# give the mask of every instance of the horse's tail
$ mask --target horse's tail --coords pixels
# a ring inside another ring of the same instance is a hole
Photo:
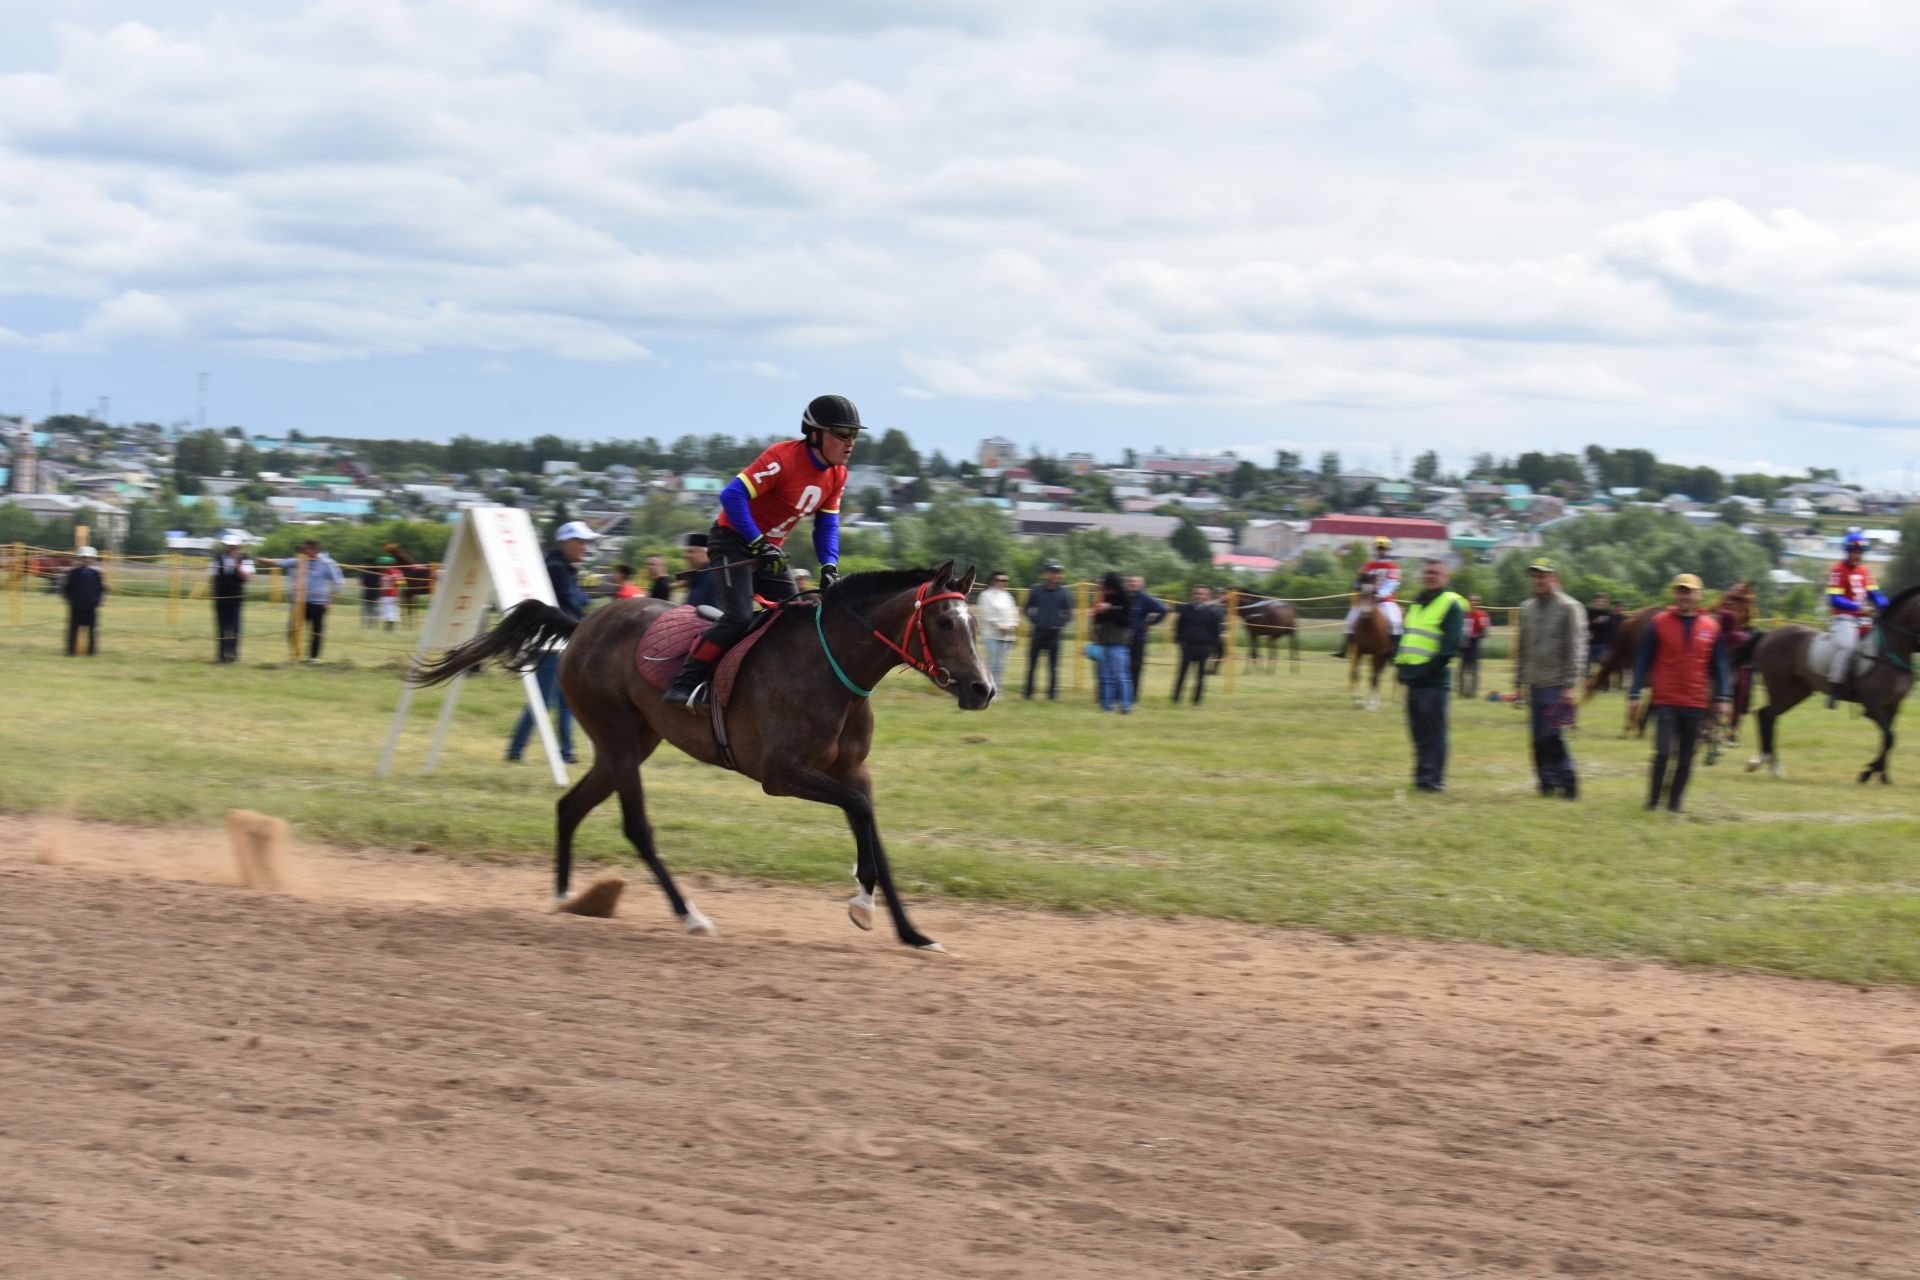
[[[418,686],[440,684],[494,660],[510,670],[525,671],[536,665],[553,642],[569,638],[580,624],[555,607],[535,600],[526,600],[508,610],[497,627],[453,648],[434,661],[420,665],[409,679]]]

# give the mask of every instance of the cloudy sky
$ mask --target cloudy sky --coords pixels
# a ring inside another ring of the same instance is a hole
[[[108,396],[114,420],[191,418],[198,372],[211,375],[210,422],[360,434],[632,436],[785,431],[814,393],[847,393],[870,419],[959,454],[990,433],[1060,449],[1328,449],[1381,469],[1428,446],[1461,463],[1473,452],[1631,444],[1730,469],[1835,465],[1864,482],[1901,484],[1920,454],[1920,8],[1905,0],[937,0],[741,1],[557,0],[16,0],[0,8],[0,411],[87,410]]]

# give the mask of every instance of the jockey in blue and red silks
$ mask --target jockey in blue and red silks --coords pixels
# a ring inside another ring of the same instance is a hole
[[[847,475],[847,463],[862,427],[856,407],[845,396],[829,395],[815,398],[803,413],[801,438],[771,445],[721,491],[721,508],[707,538],[721,619],[710,625],[689,653],[664,696],[664,702],[705,709],[702,689],[718,659],[751,625],[755,595],[777,603],[798,593],[786,563],[785,540],[802,519],[812,515],[814,548],[821,564],[821,589],[829,588],[839,575],[838,515]]]
[[[1861,633],[1869,623],[1868,607],[1877,610],[1885,608],[1888,600],[1877,587],[1864,560],[1869,541],[1859,528],[1848,529],[1843,545],[1843,559],[1833,565],[1828,574],[1826,599],[1831,612],[1830,631],[1835,647],[1828,675],[1829,685],[1828,708],[1836,707],[1838,691],[1845,682]]]

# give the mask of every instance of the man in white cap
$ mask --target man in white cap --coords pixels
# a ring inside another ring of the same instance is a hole
[[[222,546],[209,565],[208,574],[209,590],[216,614],[217,663],[237,662],[241,623],[241,613],[246,584],[254,575],[254,564],[240,549],[240,534],[229,530],[222,538]]]
[[[107,591],[104,579],[96,565],[97,553],[91,545],[78,548],[79,563],[69,570],[62,584],[62,593],[69,606],[69,621],[66,646],[68,656],[77,656],[79,631],[83,629],[87,632],[87,656],[97,653],[97,623],[98,609]]]
[[[576,621],[583,617],[588,603],[585,593],[579,585],[576,566],[587,556],[600,535],[582,521],[568,521],[555,531],[555,548],[546,555],[545,562],[558,609]],[[558,654],[550,652],[542,658],[536,669],[536,675],[544,703],[558,712],[558,735],[563,761],[575,764],[572,735],[572,714],[561,695],[557,679]],[[524,709],[510,739],[505,758],[511,762],[518,762],[535,727],[530,709]]]

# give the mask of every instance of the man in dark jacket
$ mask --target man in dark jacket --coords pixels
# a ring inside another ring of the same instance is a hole
[[[1134,574],[1125,581],[1129,600],[1130,644],[1130,670],[1133,689],[1138,693],[1150,628],[1160,623],[1170,613],[1167,605],[1146,591],[1144,577]]]
[[[87,632],[87,655],[92,656],[97,652],[97,612],[107,591],[105,582],[95,563],[96,553],[92,546],[83,546],[79,550],[80,563],[69,570],[62,584],[62,593],[69,606],[69,620],[66,645],[67,656],[77,656],[79,631],[83,629]]]
[[[1174,630],[1176,642],[1180,650],[1180,662],[1173,688],[1172,701],[1178,704],[1189,669],[1194,672],[1193,705],[1201,702],[1207,668],[1220,648],[1224,626],[1224,616],[1219,606],[1213,602],[1211,588],[1203,583],[1193,587],[1190,601],[1179,606]]]
[[[1063,567],[1056,562],[1045,565],[1043,581],[1030,588],[1023,612],[1031,627],[1029,667],[1025,689],[1025,700],[1033,700],[1037,662],[1043,653],[1049,656],[1048,700],[1057,698],[1057,681],[1060,638],[1072,619],[1074,606],[1072,594],[1063,586]]]
[[[591,543],[600,536],[581,521],[564,523],[556,532],[556,547],[548,553],[545,561],[557,606],[567,616],[577,621],[584,616],[588,602],[585,591],[579,586],[576,566],[588,553]],[[559,743],[563,762],[577,763],[573,750],[572,715],[560,692],[557,679],[558,653],[550,652],[540,660],[535,672],[542,698],[547,707],[557,709]],[[513,732],[505,757],[512,763],[520,760],[528,740],[535,728],[531,707],[523,710]]]
[[[683,552],[692,576],[688,577],[685,603],[696,606],[719,607],[714,573],[709,571],[708,535],[702,531],[685,534],[682,542]]]
[[[1466,599],[1449,589],[1450,574],[1445,562],[1429,557],[1422,566],[1422,591],[1404,614],[1402,637],[1394,659],[1397,676],[1406,688],[1408,721],[1415,748],[1414,786],[1417,790],[1436,793],[1445,791],[1444,778],[1448,747],[1449,660],[1461,650],[1468,610]]]
[[[237,534],[229,533],[209,566],[208,581],[216,618],[217,661],[221,663],[237,662],[245,587],[255,572],[253,562],[240,550]]]

